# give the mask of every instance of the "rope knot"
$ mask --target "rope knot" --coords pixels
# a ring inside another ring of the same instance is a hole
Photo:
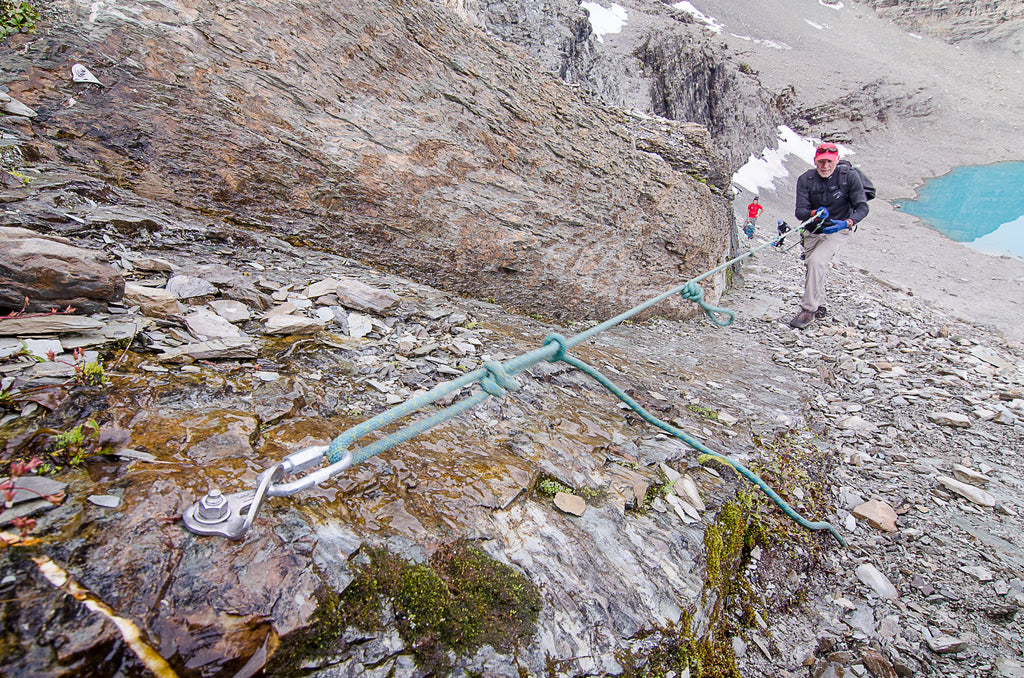
[[[503,397],[509,391],[514,391],[520,389],[520,384],[512,376],[508,374],[504,367],[500,362],[494,361],[487,361],[483,365],[487,373],[480,381],[481,388],[490,395],[499,398]]]
[[[552,343],[558,344],[559,349],[552,357],[547,360],[550,362],[556,362],[560,360],[563,360],[568,350],[567,341],[565,337],[557,333],[549,333],[545,338],[543,342],[545,346]]]
[[[697,303],[703,306],[704,292],[701,286],[697,283],[693,281],[689,281],[679,293],[683,299]]]
[[[709,305],[704,300],[704,292],[700,285],[694,281],[690,281],[679,292],[680,296],[684,299],[698,304],[708,318],[715,324],[721,327],[731,325],[735,318],[735,313],[727,309],[720,308]],[[721,320],[714,314],[720,314],[726,318]]]

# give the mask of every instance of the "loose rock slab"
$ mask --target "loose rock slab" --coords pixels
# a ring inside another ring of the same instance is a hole
[[[888,532],[892,532],[896,531],[897,514],[889,505],[884,502],[876,500],[870,500],[854,508],[852,513],[855,517],[865,520],[875,528]]]
[[[993,495],[985,490],[959,481],[953,478],[941,475],[936,478],[938,482],[948,489],[968,499],[974,503],[982,506],[989,507],[995,506],[995,499]]]
[[[578,516],[582,516],[586,510],[586,503],[581,497],[567,493],[561,492],[557,492],[554,498],[554,503],[558,508],[567,513]]]

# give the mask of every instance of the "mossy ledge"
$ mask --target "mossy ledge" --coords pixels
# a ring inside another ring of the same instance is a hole
[[[624,668],[623,678],[660,678],[672,672],[679,674],[689,670],[691,678],[742,678],[738,670],[730,638],[740,632],[736,616],[725,612],[737,607],[743,611],[739,621],[745,625],[752,623],[755,595],[745,572],[752,547],[763,540],[763,534],[751,496],[747,493],[740,493],[735,500],[724,505],[713,523],[706,528],[704,539],[706,560],[704,594],[706,620],[700,629],[694,629],[693,615],[684,613],[678,623],[653,629],[642,637],[635,646],[645,648],[641,652],[620,653],[617,657]]]
[[[293,676],[312,666],[309,661],[335,654],[344,648],[343,634],[350,626],[368,632],[381,630],[390,619],[420,667],[434,675],[443,676],[449,674],[451,656],[470,656],[483,645],[490,645],[501,651],[510,652],[534,635],[542,602],[539,591],[529,579],[511,567],[495,560],[463,539],[444,546],[432,555],[427,563],[413,563],[380,547],[364,547],[354,566],[354,579],[341,594],[329,591],[323,592],[314,620],[306,630],[283,640],[281,647],[268,664],[264,674],[270,676]]]

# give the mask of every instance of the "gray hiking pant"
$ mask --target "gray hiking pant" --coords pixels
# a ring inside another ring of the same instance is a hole
[[[853,233],[848,228],[833,234],[804,234],[804,253],[806,269],[805,288],[800,304],[803,309],[813,312],[826,303],[825,281],[832,257]]]

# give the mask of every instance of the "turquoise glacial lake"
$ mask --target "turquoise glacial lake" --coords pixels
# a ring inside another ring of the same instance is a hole
[[[904,211],[917,217],[930,226],[954,240],[967,244],[980,251],[995,254],[1007,254],[1024,259],[1024,162],[1010,162],[991,165],[958,167],[946,175],[926,181],[919,191],[916,199],[895,201],[895,205]]]

